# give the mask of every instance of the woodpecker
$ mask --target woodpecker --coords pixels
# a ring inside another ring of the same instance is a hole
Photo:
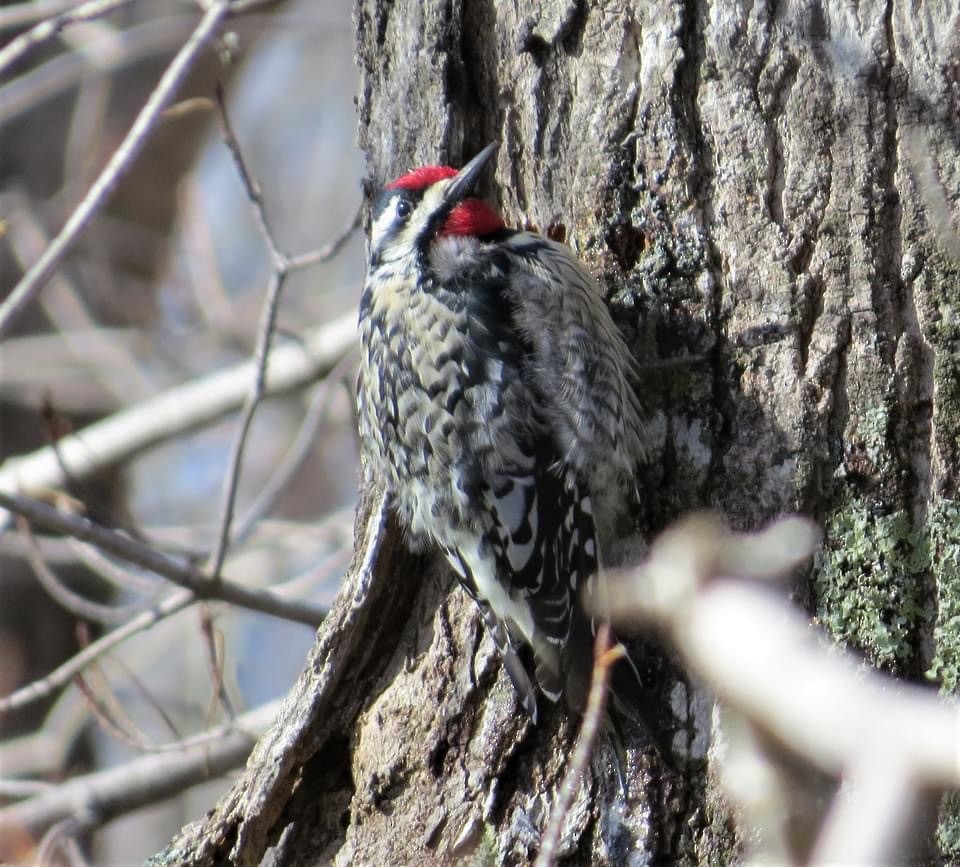
[[[533,649],[537,686],[554,703],[562,696],[573,710],[584,710],[593,663],[593,624],[581,605],[581,594],[592,592],[599,565],[598,520],[614,512],[643,454],[640,406],[631,385],[633,359],[603,300],[598,285],[569,248],[535,233],[510,230],[492,206],[471,194],[497,147],[491,143],[459,171],[447,166],[421,166],[388,184],[372,206],[368,268],[359,311],[362,354],[358,392],[359,424],[364,451],[386,482],[392,505],[411,538],[441,551],[480,610],[526,713],[537,720],[537,694],[514,643],[521,640]],[[631,663],[619,664],[612,683],[615,694],[643,692]]]

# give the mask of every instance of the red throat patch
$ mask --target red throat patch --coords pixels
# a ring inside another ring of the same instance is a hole
[[[507,227],[498,213],[485,201],[474,198],[469,198],[456,205],[450,213],[438,234],[442,236],[474,236],[481,237],[502,230]]]

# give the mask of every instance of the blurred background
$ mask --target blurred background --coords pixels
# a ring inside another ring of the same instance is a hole
[[[274,265],[217,120],[213,100],[217,81],[223,82],[228,113],[249,172],[260,187],[275,242],[283,253],[295,256],[321,247],[349,226],[360,205],[364,159],[355,144],[353,33],[349,0],[289,0],[233,19],[225,35],[206,49],[132,169],[0,349],[0,485],[13,457],[35,452],[104,418],[251,358]],[[0,806],[15,801],[24,780],[46,785],[125,763],[284,695],[302,667],[315,632],[311,627],[214,603],[192,606],[119,645],[84,674],[84,681],[0,715]],[[7,295],[67,219],[127,132],[164,70],[199,21],[198,4],[174,0],[118,3],[109,15],[73,23],[0,70],[0,300]],[[254,587],[286,585],[298,597],[329,605],[350,556],[357,453],[353,419],[354,357],[334,348],[336,364],[328,376],[260,405],[246,446],[236,510],[238,535],[229,548],[223,575]],[[108,581],[87,550],[39,531],[32,540],[8,518],[0,540],[0,697],[43,677],[89,642],[156,603],[175,587],[128,567]],[[77,512],[202,566],[215,544],[227,461],[239,419],[235,411],[214,425],[190,426],[130,459],[64,486]],[[2,860],[27,863],[39,852],[44,863],[133,864],[161,848],[182,824],[204,813],[228,783],[221,778],[120,818],[66,847],[8,826],[0,836]],[[354,316],[363,271],[363,235],[357,230],[331,261],[291,272],[283,287],[273,344],[302,342],[320,324]],[[55,13],[88,4],[38,1],[0,5],[0,47]],[[52,597],[26,559],[35,544],[55,581],[74,594],[116,611],[98,620]],[[248,511],[273,479],[279,492],[266,510]]]

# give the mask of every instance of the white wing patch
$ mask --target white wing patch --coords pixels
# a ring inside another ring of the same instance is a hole
[[[501,536],[504,552],[512,570],[517,573],[524,569],[533,555],[537,538],[537,522],[538,506],[536,489],[532,477],[509,477],[498,490],[489,492],[486,498],[486,504],[491,513],[495,515],[505,531]]]
[[[535,639],[535,629],[530,608],[517,602],[508,591],[508,586],[497,577],[496,562],[486,543],[476,538],[464,536],[463,544],[457,546],[457,554],[452,557],[447,551],[447,558],[454,566],[458,573],[462,575],[465,567],[480,597],[486,601],[498,618],[516,628],[528,644],[533,644]],[[462,562],[462,566],[455,563],[456,558]]]

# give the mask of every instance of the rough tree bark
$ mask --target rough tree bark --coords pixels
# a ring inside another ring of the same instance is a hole
[[[819,566],[798,581],[797,595],[834,634],[878,665],[915,680],[931,669],[945,688],[958,681],[957,573],[960,534],[953,509],[960,473],[960,257],[956,232],[960,101],[957,16],[947,3],[773,4],[556,0],[529,4],[359,0],[356,13],[361,137],[374,185],[423,161],[460,163],[492,139],[502,143],[488,190],[510,221],[566,238],[600,278],[642,365],[651,454],[632,531],[633,551],[678,514],[708,505],[746,529],[790,510],[811,514],[828,528]],[[406,556],[389,518],[377,556],[368,549],[381,524],[375,481],[366,477],[357,524],[358,554],[342,597],[276,727],[255,752],[245,774],[213,814],[185,831],[164,855],[186,864],[256,864],[271,845],[276,863],[407,864],[481,858],[480,863],[525,863],[534,855],[576,730],[562,713],[549,713],[536,729],[523,719],[470,602],[437,563]],[[691,764],[680,776],[667,772],[639,738],[629,741],[629,803],[619,803],[607,753],[601,749],[567,823],[564,864],[625,863],[629,851],[657,863],[728,864],[737,836],[709,772],[710,703],[657,653],[647,653],[652,674],[680,721]]]

